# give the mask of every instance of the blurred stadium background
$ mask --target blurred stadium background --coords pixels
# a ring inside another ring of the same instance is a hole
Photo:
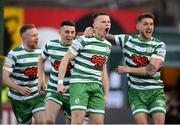
[[[39,27],[39,47],[43,48],[45,42],[51,39],[59,38],[58,32],[58,28],[61,22],[68,19],[75,21],[77,24],[77,30],[80,34],[86,27],[91,25],[91,14],[97,11],[101,11],[101,10],[109,12],[112,20],[112,28],[110,33],[115,34],[127,33],[132,34],[136,33],[135,25],[136,23],[136,18],[140,13],[148,11],[152,12],[156,16],[155,25],[156,25],[155,29],[154,36],[164,41],[167,46],[167,54],[165,63],[162,69],[162,78],[164,81],[166,93],[168,97],[166,121],[166,124],[175,123],[180,123],[180,13],[180,0],[3,0],[4,7],[3,18],[3,25],[4,29],[3,56],[4,57],[10,49],[20,44],[19,30],[22,25],[26,23],[33,23]],[[129,108],[127,104],[127,83],[125,76],[116,74],[113,70],[117,65],[122,63],[122,54],[120,48],[116,46],[113,46],[108,65],[110,80],[110,96],[108,102],[105,118],[105,124],[133,124],[134,122]],[[7,94],[8,89],[2,86],[2,119],[1,124],[9,124],[16,123],[15,119],[8,101]],[[64,123],[64,118],[62,113],[59,113],[59,117],[57,119],[57,123]],[[48,65],[47,68],[47,74],[48,72]]]

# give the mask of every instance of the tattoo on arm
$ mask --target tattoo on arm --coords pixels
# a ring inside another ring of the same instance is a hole
[[[152,76],[156,73],[157,69],[154,65],[150,63],[151,64],[149,64],[145,67],[146,73],[148,76]]]

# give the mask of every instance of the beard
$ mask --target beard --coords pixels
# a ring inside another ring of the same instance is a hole
[[[144,32],[140,32],[140,37],[142,40],[151,39],[152,35],[153,34],[149,35],[148,34]]]

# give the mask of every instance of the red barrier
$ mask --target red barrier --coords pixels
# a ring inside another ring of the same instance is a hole
[[[10,104],[8,103],[6,104],[2,104],[2,122],[1,120],[2,123],[0,124],[17,124],[17,122],[15,116],[13,112]]]

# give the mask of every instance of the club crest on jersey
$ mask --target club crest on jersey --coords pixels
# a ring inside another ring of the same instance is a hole
[[[18,118],[18,121],[21,122],[22,122],[22,120],[19,116]]]
[[[161,56],[165,56],[165,51],[164,50],[160,50],[156,53]]]
[[[154,51],[153,48],[150,47],[146,49],[147,54],[148,53],[152,53]]]
[[[135,108],[135,105],[133,103],[131,106],[132,110],[136,109]]]
[[[159,98],[159,100],[155,100],[157,101],[155,102],[159,104],[159,106],[164,106],[165,104],[165,103],[162,98]]]
[[[75,99],[75,104],[79,104],[80,103],[80,99],[78,98]]]
[[[105,51],[109,54],[110,52],[110,48],[108,47],[107,46]]]
[[[48,97],[51,96],[51,93],[48,92],[46,96]]]

